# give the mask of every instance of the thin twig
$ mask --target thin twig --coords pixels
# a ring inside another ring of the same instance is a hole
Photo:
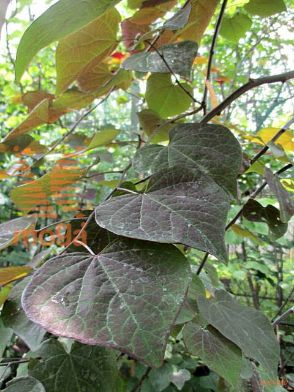
[[[288,296],[282,305],[278,310],[275,316],[274,318],[273,316],[273,320],[277,318],[285,307],[289,302],[290,301],[291,301],[292,296],[294,292],[294,285]]]
[[[274,136],[254,157],[250,160],[250,166],[251,166],[263,155],[269,150],[269,146],[272,142],[273,143],[284,134],[287,130],[294,122],[294,117],[286,123]]]
[[[99,106],[106,101],[113,90],[113,88],[112,88],[105,97],[101,100],[95,105],[79,117],[79,118],[72,126],[67,133],[64,134],[64,136],[55,142],[52,147],[37,160],[33,163],[32,167],[33,167],[40,163],[44,158],[45,157],[54,151],[57,146],[59,145],[72,134],[83,120],[88,116]]]
[[[201,119],[201,123],[206,123],[210,120],[217,115],[220,115],[222,111],[234,101],[242,95],[248,91],[264,84],[270,84],[279,82],[284,83],[289,80],[294,78],[294,71],[288,72],[276,75],[263,77],[256,79],[249,79],[249,81],[231,94],[222,102]]]
[[[288,309],[288,310],[278,317],[272,322],[272,325],[275,326],[279,324],[282,320],[289,316],[289,315],[294,313],[294,306]]]
[[[220,28],[221,24],[224,14],[227,3],[228,0],[224,0],[222,4],[222,5],[218,19],[216,25],[211,45],[210,50],[208,65],[207,69],[206,80],[203,97],[202,105],[204,112],[205,115],[206,113],[206,105],[208,89],[207,86],[207,82],[210,82],[211,75],[211,71],[214,53],[215,53],[215,47]]]
[[[232,225],[236,223],[236,222],[242,215],[247,202],[243,205],[243,206],[235,216],[227,225],[225,229],[227,231]],[[249,197],[249,199],[255,199],[258,194],[266,187],[267,183],[265,180]],[[210,252],[206,252],[204,257],[199,266],[197,272],[198,276],[201,272],[208,258]],[[278,175],[284,172],[293,166],[292,164],[288,164],[276,172],[275,174]]]
[[[74,244],[78,244],[84,247],[91,255],[95,256],[95,254],[93,250],[87,245],[83,242],[81,241],[76,240],[74,243]]]
[[[152,369],[151,367],[148,367],[146,371],[143,375],[138,382],[131,391],[132,392],[136,392],[140,391],[142,385],[145,379],[147,379],[149,374]]]

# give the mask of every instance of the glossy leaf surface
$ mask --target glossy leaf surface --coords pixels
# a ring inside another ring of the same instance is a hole
[[[221,260],[226,260],[226,252],[224,242],[224,233],[226,217],[229,207],[228,195],[209,177],[198,171],[191,171],[187,168],[179,166],[158,172],[151,177],[148,189],[146,193],[135,195],[126,195],[114,198],[99,205],[96,209],[96,220],[99,225],[114,233],[128,237],[167,243],[180,243],[209,252]]]
[[[241,165],[241,149],[239,143],[230,131],[225,126],[211,124],[205,125],[195,123],[193,124],[181,124],[174,127],[170,132],[170,142],[168,146],[155,145],[144,147],[138,151],[134,159],[134,166],[140,172],[148,174],[177,165],[183,165],[192,169],[197,168],[210,177],[226,190],[236,196],[236,181]]]
[[[184,41],[179,43],[166,45],[162,46],[156,51],[144,53],[138,53],[131,56],[122,64],[122,68],[135,71],[142,72],[165,73],[171,73],[171,72],[189,77],[193,61],[196,56],[198,48],[197,44],[191,41]]]
[[[93,347],[74,342],[71,347],[70,352],[66,351],[64,346],[57,340],[52,339],[44,342],[38,351],[34,351],[33,356],[40,358],[31,361],[29,365],[29,374],[37,379],[41,381],[47,391],[62,392],[84,391],[91,392],[122,392],[122,385],[118,373],[116,365],[116,356],[114,352],[98,346]]]
[[[229,294],[223,290],[217,290],[215,294],[215,298],[207,299],[203,297],[198,297],[197,300],[200,312],[203,318],[215,328],[223,335],[242,349],[242,351],[247,357],[252,358],[259,362],[266,372],[268,376],[275,379],[277,366],[279,361],[279,347],[272,327],[268,319],[260,311],[241,305]]]
[[[23,294],[23,305],[28,317],[56,335],[72,338],[87,344],[96,344],[116,348],[154,366],[161,366],[168,335],[182,303],[189,283],[189,266],[181,252],[173,246],[123,239],[112,243],[96,256],[80,253],[67,254],[53,258],[37,271]]]

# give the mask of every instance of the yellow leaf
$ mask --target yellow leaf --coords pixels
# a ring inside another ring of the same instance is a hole
[[[64,92],[83,72],[87,66],[93,67],[98,64],[114,50],[117,45],[117,35],[120,19],[120,15],[116,9],[112,8],[101,16],[90,23],[80,30],[60,40],[56,52],[57,87],[57,93]]]
[[[0,180],[5,179],[10,177],[4,170],[0,170]]]
[[[184,40],[194,40],[198,43],[200,43],[202,37],[214,13],[219,0],[191,0],[191,10],[189,20],[186,26],[175,34],[175,37]]]
[[[293,152],[294,150],[294,140],[293,133],[288,130],[282,134],[283,135],[279,137],[275,143],[281,145],[284,149],[286,151]],[[280,129],[278,128],[265,128],[258,131],[257,136],[261,139],[264,144],[266,144],[278,133]],[[256,143],[260,143],[261,142],[257,139],[258,140],[253,139]]]
[[[281,179],[281,182],[285,189],[290,192],[293,193],[294,193],[294,179],[290,179],[290,178],[288,179]]]
[[[236,234],[242,237],[248,238],[249,239],[253,242],[258,244],[261,245],[263,244],[263,241],[261,240],[254,234],[248,230],[241,227],[240,225],[235,224],[231,226],[232,231]]]
[[[206,85],[209,93],[211,104],[212,109],[218,106],[218,100],[215,92],[211,82],[207,80],[206,81]]]
[[[45,206],[49,204],[49,197],[81,179],[85,174],[85,170],[75,167],[66,167],[59,164],[52,169],[53,170],[42,177],[36,180],[15,188],[11,192],[11,198],[18,208],[24,211],[30,211],[39,206]]]
[[[194,64],[200,65],[207,64],[208,62],[208,58],[203,56],[197,56],[194,61]]]
[[[5,285],[9,283],[20,279],[24,277],[29,274],[32,270],[32,268],[27,266],[23,266],[19,267],[14,267],[0,268],[0,286]]]

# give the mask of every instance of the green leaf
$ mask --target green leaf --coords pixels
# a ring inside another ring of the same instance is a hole
[[[0,225],[0,250],[4,249],[13,244],[17,243],[20,238],[22,233],[31,228],[35,225],[36,219],[32,216],[27,216],[25,217],[17,218],[10,221],[5,222]],[[0,278],[0,285],[8,283],[10,279],[5,283]]]
[[[207,299],[204,297],[198,297],[197,300],[200,312],[202,317],[228,339],[233,342],[242,349],[243,353],[248,357],[256,360],[265,370],[270,379],[276,378],[276,371],[279,361],[279,347],[272,327],[269,321],[260,311],[241,305],[229,294],[223,290],[215,290],[215,298]]]
[[[240,375],[242,364],[242,353],[239,347],[219,333],[216,329],[210,326],[203,327],[195,322],[191,321],[184,326],[183,333],[184,341],[188,351],[192,354],[200,357],[202,361],[208,365],[213,370],[228,381],[233,386],[237,385]]]
[[[239,13],[238,13],[231,17],[226,17],[223,19],[220,31],[220,35],[232,42],[237,43],[240,39],[246,35],[246,32],[250,30],[252,24],[252,20],[246,15]]]
[[[193,124],[180,124],[174,127],[170,132],[170,142],[168,146],[154,145],[144,147],[136,153],[133,163],[135,168],[138,172],[148,174],[177,165],[183,165],[192,169],[196,168],[212,178],[216,183],[235,196],[237,192],[236,189],[236,181],[241,165],[242,155],[240,146],[237,140],[229,130],[225,126],[211,124],[205,125],[195,123]]]
[[[287,10],[286,6],[283,0],[250,0],[248,4],[246,4],[244,8],[250,13],[250,14],[255,15],[262,17],[267,17]]]
[[[12,200],[16,205],[20,209],[27,212],[32,210],[38,206],[47,205],[48,203],[49,197],[81,179],[85,173],[84,169],[77,168],[76,166],[68,167],[57,164],[51,171],[38,179],[19,186],[12,189],[10,195]]]
[[[264,208],[260,203],[253,199],[249,199],[245,205],[243,209],[243,215],[247,220],[255,222],[266,222],[269,228],[270,232],[270,237],[275,240],[279,238],[285,234],[288,228],[288,224],[281,221],[280,212],[277,208],[271,205],[268,205]]]
[[[152,143],[156,143],[168,140],[169,138],[168,134],[170,130],[173,126],[172,124],[165,124],[165,121],[158,114],[153,111],[149,109],[144,109],[137,113],[141,127]]]
[[[1,314],[3,322],[6,327],[11,328],[16,335],[20,337],[31,350],[36,350],[42,341],[44,337],[46,331],[44,329],[30,321],[25,314],[22,308],[21,301],[21,296],[25,287],[28,283],[32,277],[27,277],[13,287],[4,306]]]
[[[160,366],[163,360],[168,335],[183,302],[189,282],[189,265],[182,253],[172,246],[124,239],[120,239],[112,243],[96,256],[83,253],[75,253],[58,256],[50,260],[35,273],[23,296],[23,306],[28,317],[56,335],[72,338],[87,344],[97,344],[118,349],[153,366]]]
[[[176,32],[174,39],[178,39],[183,40],[187,39],[196,41],[196,42],[200,43],[202,37],[212,17],[219,2],[219,0],[209,0],[211,1],[203,0],[191,0],[191,11],[189,17],[188,23],[180,30]]]
[[[147,83],[147,87],[145,96],[148,107],[159,115],[163,118],[167,118],[181,113],[187,110],[190,106],[193,101],[191,97],[187,92],[192,95],[193,91],[191,87],[186,83],[181,83],[186,91],[184,91],[180,86],[172,84],[171,75],[167,74],[152,74],[148,79]]]
[[[7,388],[4,389],[3,392],[46,392],[44,387],[39,381],[32,377],[20,377],[14,379],[7,384]]]
[[[0,321],[0,355],[2,358],[4,351],[5,351],[8,344],[10,343],[13,333],[12,329],[5,327],[1,316]]]
[[[273,174],[271,170],[265,167],[265,178],[269,186],[270,190],[274,193],[277,198],[279,202],[280,207],[281,221],[285,223],[289,221],[294,214],[294,199],[281,184],[279,178],[274,174]]]
[[[60,39],[80,29],[101,15],[109,8],[116,4],[121,0],[83,0],[83,3],[79,0],[61,0],[53,5],[31,24],[24,34],[19,44],[16,59],[16,80],[20,81],[22,75],[34,56],[38,53],[39,50]]]
[[[83,72],[88,72],[88,68],[92,68],[98,64],[114,50],[117,45],[116,38],[120,20],[120,15],[116,9],[112,8],[80,30],[60,40],[56,51],[57,93],[64,92],[70,86],[73,81],[82,76]]]
[[[99,392],[122,392],[122,386],[116,365],[116,357],[115,353],[107,349],[97,346],[93,347],[74,342],[71,347],[70,352],[67,352],[62,344],[55,339],[51,339],[44,342],[38,351],[34,352],[34,357],[40,358],[32,360],[29,364],[29,374],[42,382],[47,392],[72,392],[76,391]]]
[[[105,126],[97,131],[97,132],[92,139],[87,147],[87,150],[93,149],[98,147],[103,146],[111,142],[120,132],[120,131],[111,126]]]
[[[113,198],[99,205],[96,209],[96,220],[99,225],[116,234],[134,238],[165,243],[181,243],[210,253],[221,260],[226,260],[226,251],[224,243],[224,234],[226,218],[229,207],[228,195],[209,177],[198,171],[191,171],[185,166],[180,166],[161,171],[152,176],[146,193],[135,195],[126,195]]]
[[[198,46],[194,41],[184,41],[179,43],[164,45],[156,51],[140,53],[137,53],[128,58],[122,63],[121,67],[127,70],[131,70],[141,72],[164,73],[170,74],[172,69],[173,73],[188,77],[190,76],[191,68],[194,60],[197,54]]]

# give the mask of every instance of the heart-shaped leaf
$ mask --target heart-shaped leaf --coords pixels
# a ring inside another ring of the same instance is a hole
[[[201,296],[197,298],[199,309],[202,317],[228,339],[240,347],[245,355],[259,362],[270,378],[275,380],[277,367],[279,362],[279,347],[272,327],[268,319],[260,311],[241,305],[229,294],[223,290],[216,290],[215,294],[215,298],[207,299]]]
[[[240,375],[242,364],[242,353],[238,346],[220,334],[217,330],[210,326],[203,326],[193,321],[191,321],[184,326],[183,333],[184,341],[188,351],[194,355],[198,356],[212,369],[228,381],[234,386],[237,385]]]
[[[35,225],[36,219],[32,216],[27,216],[25,217],[17,218],[13,220],[4,223],[0,225],[0,250],[1,250],[13,244],[13,243],[17,243],[20,238],[21,238],[21,234],[28,230]],[[1,285],[1,280],[0,283]]]
[[[4,389],[3,392],[45,392],[45,388],[44,387],[39,381],[32,377],[22,377],[14,379],[7,384],[7,388]]]
[[[189,265],[182,253],[173,246],[125,239],[119,239],[111,244],[96,256],[80,253],[67,254],[53,258],[46,263],[36,272],[23,294],[23,306],[28,317],[55,335],[72,338],[87,344],[98,344],[119,349],[153,366],[160,366],[162,362],[168,335],[183,302],[190,279],[189,274]]]
[[[181,113],[187,110],[190,106],[193,101],[191,97],[193,95],[193,91],[191,87],[186,83],[182,83],[182,88],[178,85],[173,84],[171,79],[171,75],[157,73],[152,75],[148,78],[145,98],[149,108],[163,118],[167,118]],[[186,90],[185,92],[183,88]]]
[[[241,13],[236,13],[234,16],[230,17],[225,17],[222,21],[220,32],[220,36],[221,35],[225,38],[234,43],[238,43],[239,39],[245,36],[247,31],[250,30],[252,24],[252,20],[246,15]]]
[[[113,198],[99,205],[96,209],[96,220],[99,225],[116,234],[134,238],[165,243],[180,243],[206,251],[222,260],[226,260],[226,252],[224,241],[225,224],[229,206],[229,200],[225,191],[214,182],[212,178],[198,171],[179,166],[161,171],[152,176],[146,193],[135,195],[126,195]]]
[[[58,340],[52,339],[44,342],[40,348],[31,355],[38,358],[32,360],[29,364],[29,374],[39,380],[44,386],[47,392],[73,392],[77,391],[98,392],[122,392],[122,384],[117,370],[115,353],[110,350],[100,347],[92,347],[81,344],[77,342],[73,343],[69,352],[66,351],[64,346]]]
[[[170,132],[170,142],[168,146],[152,145],[144,147],[137,152],[134,159],[134,165],[135,169],[142,173],[148,174],[174,166],[181,165],[191,168],[196,168],[213,178],[216,183],[232,194],[236,196],[236,181],[241,165],[242,155],[239,143],[232,133],[225,127],[220,125],[191,123],[192,124],[180,124],[174,127]]]
[[[122,63],[121,67],[127,70],[131,70],[141,72],[166,73],[170,73],[172,72],[180,75],[189,77],[190,75],[192,64],[197,54],[198,46],[194,41],[184,41],[179,43],[164,45],[156,51],[140,53],[136,53],[127,59]]]

